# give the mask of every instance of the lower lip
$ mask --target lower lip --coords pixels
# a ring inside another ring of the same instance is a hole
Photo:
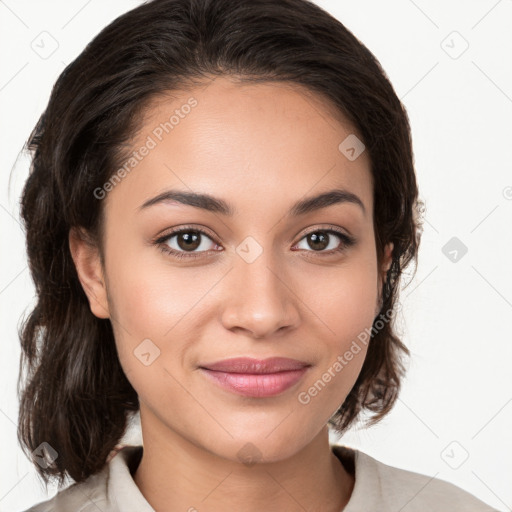
[[[201,368],[204,373],[223,388],[240,395],[251,397],[269,397],[278,395],[291,387],[299,381],[309,368],[305,367],[297,370],[292,370],[269,374],[248,374],[232,373],[217,371]]]

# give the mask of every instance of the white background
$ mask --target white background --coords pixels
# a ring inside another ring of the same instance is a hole
[[[510,370],[512,351],[510,328],[512,317],[512,84],[512,1],[370,0],[351,1],[317,0],[318,4],[343,22],[378,58],[410,115],[420,195],[427,205],[417,276],[402,292],[404,340],[412,352],[408,375],[396,408],[378,427],[350,432],[340,442],[361,449],[388,464],[448,480],[464,488],[501,511],[512,510],[512,378]],[[0,511],[19,511],[47,498],[32,466],[16,443],[17,406],[16,387],[20,351],[16,328],[22,315],[29,313],[35,293],[26,262],[23,232],[19,223],[19,194],[28,174],[28,158],[19,153],[48,100],[52,85],[63,69],[108,22],[141,2],[135,1],[68,0],[51,2],[0,0],[0,161],[1,165],[0,204],[1,247],[0,286],[1,351],[0,362],[0,459]],[[455,236],[469,249],[454,263],[441,250]],[[33,49],[44,45],[47,50],[58,44],[55,52],[44,59]]]

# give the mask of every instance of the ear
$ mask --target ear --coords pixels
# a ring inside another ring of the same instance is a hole
[[[376,315],[378,314],[382,306],[382,295],[383,287],[386,277],[387,272],[391,266],[393,258],[393,253],[392,255],[394,245],[391,241],[385,246],[384,251],[382,265],[379,271],[378,280],[378,302],[376,311]]]
[[[72,258],[74,262],[81,285],[88,298],[91,311],[96,317],[105,319],[110,317],[110,315],[107,298],[107,292],[100,258],[99,249],[93,244],[88,236],[80,229],[73,227],[69,233],[69,246]]]
[[[393,259],[392,254],[393,249],[394,245],[391,241],[385,247],[383,260],[381,272],[384,279],[386,278],[386,274],[390,267],[391,267],[392,259]]]

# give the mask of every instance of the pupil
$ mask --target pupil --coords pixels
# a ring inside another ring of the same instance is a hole
[[[196,249],[200,244],[199,240],[200,238],[200,234],[192,232],[185,232],[187,233],[182,233],[178,235],[178,244],[181,249],[187,250]]]
[[[310,246],[314,249],[326,249],[324,248],[328,246],[328,237],[326,233],[322,232],[317,232],[320,234],[314,233],[310,234],[309,237]]]

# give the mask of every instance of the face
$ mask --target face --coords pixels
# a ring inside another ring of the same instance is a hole
[[[355,159],[338,147],[355,130],[331,116],[329,107],[314,95],[288,83],[241,85],[222,77],[213,82],[155,102],[147,111],[131,150],[138,152],[118,181],[105,187],[105,267],[71,236],[72,253],[93,314],[112,321],[120,362],[140,401],[144,435],[159,432],[179,437],[223,458],[237,460],[243,447],[252,446],[269,462],[289,457],[313,440],[340,406],[358,377],[366,352],[366,345],[359,343],[359,352],[350,348],[361,333],[370,328],[377,313],[381,277],[390,264],[390,245],[383,266],[378,268],[373,225],[373,193],[369,159],[365,150]],[[239,357],[262,359],[281,357],[301,362],[300,369],[243,377],[203,368],[211,363]],[[184,199],[149,200],[167,192],[210,195],[214,200]],[[309,199],[335,190],[344,192],[329,201],[307,203]]]

